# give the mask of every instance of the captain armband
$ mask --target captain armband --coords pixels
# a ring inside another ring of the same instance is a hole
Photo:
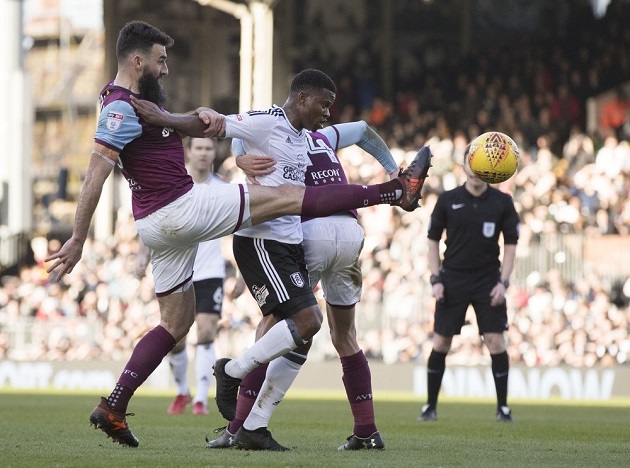
[[[116,164],[115,161],[108,157],[106,155],[99,151],[93,148],[91,154],[97,155],[113,166],[117,165]]]

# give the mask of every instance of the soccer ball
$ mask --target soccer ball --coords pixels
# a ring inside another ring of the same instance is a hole
[[[508,135],[498,132],[487,132],[477,137],[471,142],[469,150],[466,156],[466,162],[474,175],[485,182],[491,184],[495,184],[503,182],[509,179],[517,171],[520,154],[519,149],[515,142]]]

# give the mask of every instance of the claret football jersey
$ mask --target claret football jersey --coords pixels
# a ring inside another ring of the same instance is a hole
[[[139,118],[130,102],[131,90],[110,84],[104,87],[99,96],[100,110],[95,138],[95,142],[119,152],[120,156],[118,166],[128,182],[132,195],[132,207],[134,218],[139,219],[167,205],[189,191],[194,184],[186,169],[184,151],[181,138],[177,132],[170,128],[151,125]]]

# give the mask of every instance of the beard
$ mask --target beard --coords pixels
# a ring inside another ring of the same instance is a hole
[[[144,71],[141,75],[138,83],[139,93],[141,98],[152,102],[161,107],[166,103],[166,96],[161,82],[148,72]]]

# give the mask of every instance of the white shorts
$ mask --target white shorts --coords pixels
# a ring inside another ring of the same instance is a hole
[[[157,211],[136,221],[137,230],[143,242],[150,249],[156,296],[161,297],[177,291],[192,279],[193,265],[199,242],[217,238],[231,234],[238,229],[251,226],[248,190],[246,184],[220,184],[211,186],[204,184],[195,184],[189,192]]]
[[[364,230],[353,216],[346,214],[308,220],[302,224],[304,238],[303,243],[310,281],[313,288],[320,280],[325,299],[330,304],[334,306],[350,307],[360,301],[362,290],[362,275],[359,263],[359,256],[363,246],[364,236]]]

